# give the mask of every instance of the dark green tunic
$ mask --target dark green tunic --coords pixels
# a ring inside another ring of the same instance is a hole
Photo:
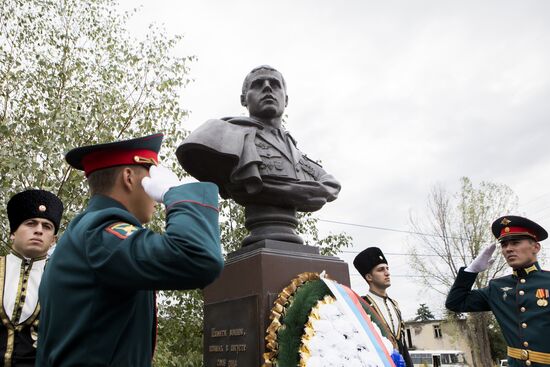
[[[201,288],[212,282],[219,274],[223,266],[218,219],[217,186],[209,183],[193,183],[172,188],[165,195],[166,213],[166,230],[163,236],[142,227],[136,218],[118,202],[108,197],[99,195],[93,196],[86,210],[72,221],[57,246],[43,277],[40,289],[41,314],[37,358],[37,366],[122,366],[135,367],[151,365],[155,332],[155,289],[186,289]]]
[[[540,299],[547,299],[550,286],[550,272],[541,270],[539,264],[535,263],[530,267],[513,272],[514,274],[491,280],[486,288],[475,290],[470,290],[476,279],[477,273],[466,272],[461,268],[446,300],[446,308],[456,312],[492,311],[500,326],[505,339],[509,347],[537,352],[550,353],[550,339],[548,335],[550,328],[550,304],[543,302],[536,303]],[[508,357],[509,366],[527,366],[526,361]],[[537,363],[530,361],[530,366],[546,366],[550,365]]]

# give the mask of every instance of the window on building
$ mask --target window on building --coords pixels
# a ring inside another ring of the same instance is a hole
[[[407,328],[406,331],[407,339],[407,343],[406,343],[408,348],[412,348],[413,344],[412,343],[412,337],[410,328]]]
[[[437,338],[442,338],[442,333],[440,325],[433,325],[434,333],[434,337]]]
[[[432,364],[432,355],[428,353],[410,352],[411,359],[414,365],[419,365],[426,364],[424,365]]]

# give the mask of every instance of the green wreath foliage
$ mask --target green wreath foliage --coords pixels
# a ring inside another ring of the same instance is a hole
[[[279,351],[277,361],[277,366],[296,366],[299,362],[299,350],[301,343],[301,339],[304,332],[304,326],[307,321],[312,308],[322,299],[327,295],[332,295],[331,291],[322,280],[314,280],[306,283],[299,287],[296,292],[291,303],[287,308],[284,316],[282,320],[283,326],[278,332],[277,339],[279,347]]]

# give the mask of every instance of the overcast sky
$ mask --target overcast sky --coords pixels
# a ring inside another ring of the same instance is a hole
[[[177,51],[179,55],[196,55],[199,59],[191,65],[191,76],[195,81],[182,92],[182,105],[192,112],[184,125],[189,131],[211,118],[244,114],[239,102],[241,84],[246,74],[255,66],[269,64],[281,71],[287,81],[289,100],[287,126],[302,151],[313,159],[322,161],[324,168],[342,183],[340,197],[317,213],[320,219],[362,225],[410,230],[409,212],[424,213],[427,195],[434,183],[441,183],[456,191],[460,176],[469,176],[476,184],[483,180],[509,185],[520,198],[520,212],[550,230],[550,46],[550,1],[455,1],[285,0],[271,1],[249,0],[125,0],[119,5],[124,9],[143,6],[130,23],[130,31],[139,38],[151,21],[164,25],[168,34],[185,34]],[[345,231],[354,237],[354,248],[340,256],[350,263],[353,289],[362,294],[368,289],[351,264],[357,251],[376,244],[387,254],[394,279],[389,294],[400,302],[405,318],[412,318],[420,303],[427,303],[433,311],[440,313],[444,301],[425,293],[416,281],[404,255],[411,238],[408,234],[321,222],[323,233]]]

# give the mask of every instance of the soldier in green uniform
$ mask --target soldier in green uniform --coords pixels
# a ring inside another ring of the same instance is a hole
[[[218,218],[218,191],[216,185],[202,182],[182,184],[170,170],[157,165],[162,133],[132,140],[76,148],[67,153],[66,160],[74,168],[84,170],[92,196],[86,209],[72,220],[57,246],[44,275],[40,290],[42,309],[38,343],[37,366],[80,366],[125,366],[130,367],[151,366],[156,336],[156,313],[155,290],[203,288],[216,279],[223,267]],[[141,226],[151,220],[155,209],[155,201],[163,203],[166,209],[166,225],[164,234],[159,234]]]
[[[550,272],[542,271],[537,261],[537,255],[541,248],[539,241],[546,239],[549,235],[540,225],[526,218],[515,216],[507,216],[497,219],[492,225],[492,232],[500,243],[502,254],[514,272],[510,275],[491,280],[486,288],[471,290],[478,272],[484,271],[493,263],[491,257],[496,247],[495,244],[485,247],[468,267],[461,268],[446,300],[446,308],[456,312],[469,312],[492,311],[500,326],[507,344],[508,362],[510,367],[525,366],[550,366],[550,339],[545,336],[550,328],[550,309],[549,304]]]
[[[50,191],[32,189],[15,194],[8,202],[7,208],[10,230],[11,252],[5,256],[0,257],[0,317],[2,321],[0,328],[0,366],[9,367],[30,367],[35,365],[39,311],[38,290],[47,260],[47,252],[55,241],[58,232],[63,210],[63,205],[60,199]]]

